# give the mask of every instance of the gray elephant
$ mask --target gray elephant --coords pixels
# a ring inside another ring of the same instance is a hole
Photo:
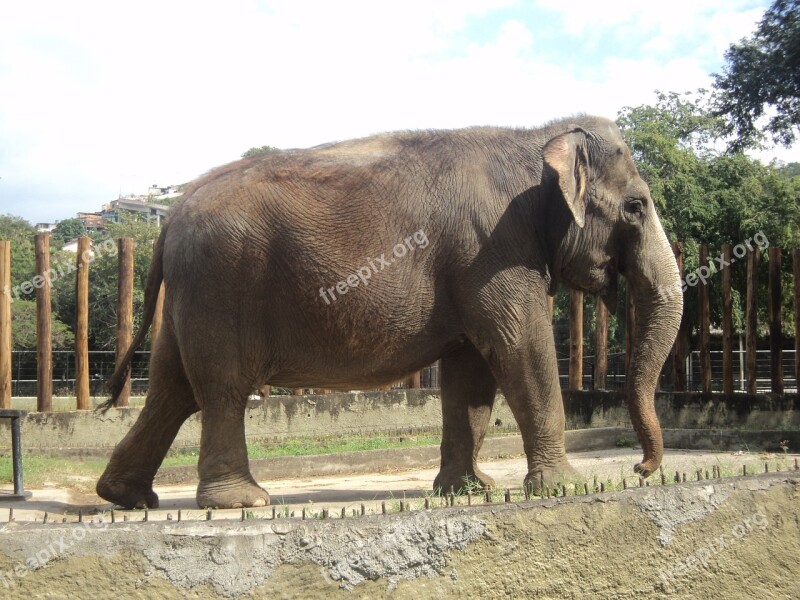
[[[134,348],[141,344],[153,317],[159,285],[167,285],[164,323],[152,356],[150,388],[141,416],[116,449],[96,488],[100,496],[123,507],[158,506],[151,482],[184,419],[202,409],[202,428],[197,503],[204,507],[242,507],[267,505],[269,496],[250,475],[245,442],[244,413],[249,393],[265,381],[284,387],[367,388],[386,385],[441,358],[443,429],[441,468],[433,486],[440,489],[460,488],[469,480],[492,484],[476,463],[498,387],[503,391],[522,433],[528,465],[525,483],[535,490],[571,470],[565,455],[563,410],[547,298],[561,284],[598,295],[614,312],[618,273],[626,277],[638,312],[628,392],[630,414],[645,456],[634,470],[646,476],[659,467],[663,453],[662,435],[653,404],[658,374],[675,338],[682,310],[680,295],[658,293],[680,285],[677,266],[648,191],[614,122],[584,115],[535,129],[482,128],[388,134],[307,149],[265,153],[216,169],[192,184],[172,212],[157,241],[146,290],[143,324],[120,368],[109,382],[110,406],[119,394]]]

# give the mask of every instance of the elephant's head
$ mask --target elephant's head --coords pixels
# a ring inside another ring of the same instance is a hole
[[[645,182],[640,177],[627,147],[616,125],[608,120],[586,118],[579,120],[580,125],[551,139],[544,148],[544,164],[543,185],[564,201],[552,203],[551,218],[557,222],[548,232],[552,258],[550,265],[554,281],[599,295],[611,311],[615,311],[617,274],[623,274],[633,295],[636,312],[636,325],[627,390],[630,415],[645,456],[634,470],[646,476],[659,467],[663,456],[663,439],[655,410],[654,395],[660,371],[676,337],[682,313],[682,293],[664,293],[680,289],[680,277],[676,262]]]

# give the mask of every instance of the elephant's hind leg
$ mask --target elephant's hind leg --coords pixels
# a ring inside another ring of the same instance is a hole
[[[441,358],[442,384],[443,437],[441,447],[441,469],[434,482],[434,489],[442,493],[457,492],[473,486],[494,487],[494,481],[477,467],[477,459],[489,422],[497,388],[495,380],[488,365],[476,348],[468,341],[445,355]]]
[[[181,426],[188,417],[199,410],[183,367],[176,340],[169,324],[165,323],[159,336],[151,363],[150,382],[146,403],[135,424],[115,449],[107,466],[96,487],[97,495],[124,508],[158,507],[158,498],[152,486],[155,475]]]
[[[245,438],[244,413],[246,406],[247,392],[242,390],[222,390],[218,388],[205,388],[203,394],[216,390],[218,397],[205,401],[202,416],[202,430],[200,458],[198,468],[200,480],[196,497],[199,507],[222,508],[236,508],[265,506],[269,504],[269,494],[259,486],[250,473]]]

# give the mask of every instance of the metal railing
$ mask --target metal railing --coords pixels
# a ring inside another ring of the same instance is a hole
[[[12,396],[19,397],[36,395],[36,351],[13,351],[12,356]],[[53,356],[53,387],[55,396],[73,396],[75,392],[75,378],[74,353],[70,351],[54,351]],[[105,396],[104,385],[115,369],[115,353],[111,351],[89,351],[90,375],[90,395],[95,396]],[[140,351],[135,353],[132,369],[132,394],[137,395],[146,395],[148,384],[150,351]],[[625,390],[625,353],[609,353],[607,359],[607,377],[605,389],[612,391]],[[692,351],[686,360],[686,391],[701,391],[700,360],[699,351]],[[757,392],[770,392],[770,350],[758,350],[757,355]],[[782,357],[785,392],[797,392],[797,381],[794,371],[794,350],[783,350]],[[734,390],[744,392],[745,352],[736,349],[733,353]],[[421,371],[421,388],[440,388],[440,363],[438,361]],[[711,351],[712,384],[714,391],[722,391],[722,351]],[[593,389],[595,356],[583,357],[583,390]],[[562,389],[568,389],[569,358],[560,358],[558,362],[559,377]],[[671,390],[671,367],[669,361],[662,370],[660,389]],[[397,383],[392,389],[402,389],[406,387],[406,383]]]

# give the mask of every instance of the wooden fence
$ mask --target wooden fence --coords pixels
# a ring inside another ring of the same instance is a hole
[[[49,233],[36,235],[36,274],[29,286],[36,289],[37,381],[37,411],[51,412],[53,389],[53,354],[51,336],[51,293]],[[76,303],[74,364],[76,405],[78,410],[90,409],[90,385],[88,340],[90,247],[89,237],[79,238],[76,260]],[[11,408],[12,375],[11,294],[11,242],[0,241],[0,397],[0,408]],[[770,389],[777,394],[784,391],[782,360],[781,270],[782,250],[770,246],[768,292],[769,303]],[[117,239],[119,269],[117,311],[117,361],[122,357],[131,343],[133,320],[133,239]],[[747,282],[745,291],[746,391],[756,393],[757,318],[759,248],[752,248],[746,255]],[[572,289],[569,304],[569,360],[568,389],[577,390],[584,388],[583,325],[584,293]],[[733,327],[731,277],[732,266],[725,266],[720,273],[712,271],[714,277],[719,275],[722,288],[722,391],[729,394],[734,392],[733,357]],[[710,309],[709,288],[705,283],[696,286],[699,305],[698,341],[703,392],[712,392]],[[608,370],[608,313],[602,302],[597,302],[592,388],[606,390]],[[686,357],[690,354],[689,335],[695,324],[689,323],[685,312],[679,335],[672,350],[671,377],[673,391],[686,391]],[[792,252],[794,292],[795,351],[794,372],[796,382],[800,371],[800,269],[800,250]],[[632,337],[636,315],[633,303],[629,298],[626,302],[626,372],[631,357]],[[403,387],[418,388],[431,380],[428,372],[423,383],[421,372],[416,372],[403,383]],[[162,287],[151,336],[156,337],[160,328],[163,297]],[[673,250],[683,277],[683,253],[681,244],[673,242]],[[731,245],[723,245],[720,256],[725,264],[733,264]],[[709,266],[707,246],[700,245],[699,266]],[[119,399],[118,406],[128,406],[130,387],[129,381]],[[304,394],[304,389],[294,389],[293,394]]]

